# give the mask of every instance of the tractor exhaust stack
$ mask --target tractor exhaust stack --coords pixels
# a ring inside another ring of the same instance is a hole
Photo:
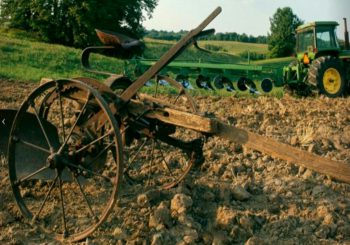
[[[349,35],[347,27],[347,19],[345,18],[343,18],[344,22],[344,27],[345,31],[344,29],[345,44],[345,49],[348,50],[350,49],[349,46],[350,46],[349,43]]]

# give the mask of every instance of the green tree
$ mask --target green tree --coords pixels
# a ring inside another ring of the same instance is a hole
[[[270,20],[270,25],[271,23],[270,29],[271,33],[268,37],[268,44],[269,56],[273,58],[276,57],[283,57],[291,55],[294,51],[296,41],[294,33],[297,26],[301,25],[304,22],[295,15],[290,7],[286,7],[284,8],[278,8],[276,12]]]
[[[10,27],[19,28],[38,33],[41,38],[45,41],[78,47],[83,47],[98,43],[94,29],[105,29],[124,33],[139,38],[144,30],[142,23],[146,15],[150,16],[157,4],[157,0],[2,0],[1,5],[1,21],[9,23]]]
[[[2,23],[6,22],[11,23],[11,27],[26,29],[30,28],[29,27],[29,23],[28,21],[31,17],[30,6],[30,2],[26,0],[21,0],[13,1],[3,0],[0,2],[1,14],[0,19]]]

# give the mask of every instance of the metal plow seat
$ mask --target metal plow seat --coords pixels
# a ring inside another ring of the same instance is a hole
[[[95,29],[97,35],[100,40],[104,45],[113,46],[117,48],[122,48],[126,50],[128,50],[135,47],[139,47],[144,46],[142,42],[136,39],[131,38],[125,35],[115,32],[104,30]]]

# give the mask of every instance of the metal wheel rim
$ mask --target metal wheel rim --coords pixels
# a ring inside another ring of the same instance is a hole
[[[71,242],[78,241],[86,237],[96,230],[105,220],[108,216],[116,201],[121,174],[122,164],[121,140],[119,132],[118,125],[106,103],[96,90],[79,81],[67,80],[58,80],[56,81],[48,82],[39,87],[30,94],[27,99],[20,108],[15,118],[13,126],[11,130],[10,137],[8,160],[9,172],[10,180],[15,199],[22,214],[31,223],[34,216],[34,210],[30,210],[25,202],[24,197],[20,192],[19,184],[16,184],[17,178],[16,163],[16,143],[14,140],[14,136],[19,132],[16,132],[17,128],[21,122],[21,118],[30,106],[28,102],[32,101],[42,93],[59,85],[70,85],[78,89],[85,90],[94,97],[105,115],[113,130],[113,139],[115,150],[116,163],[118,170],[114,178],[111,182],[113,186],[110,197],[106,205],[104,206],[97,222],[89,226],[85,229],[76,233],[70,234],[66,238],[66,234],[60,233],[54,235],[55,239],[63,241],[63,240]],[[39,228],[46,233],[46,232],[50,232],[40,224],[38,224]],[[62,185],[64,181],[60,179],[59,184],[62,193]]]

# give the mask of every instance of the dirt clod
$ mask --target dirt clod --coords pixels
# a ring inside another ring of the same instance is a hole
[[[232,188],[232,192],[234,199],[241,201],[243,201],[248,200],[251,196],[251,194],[242,187],[237,185]]]
[[[178,214],[186,212],[192,206],[193,202],[191,197],[184,194],[176,194],[171,201],[171,210],[172,212],[176,212]]]

